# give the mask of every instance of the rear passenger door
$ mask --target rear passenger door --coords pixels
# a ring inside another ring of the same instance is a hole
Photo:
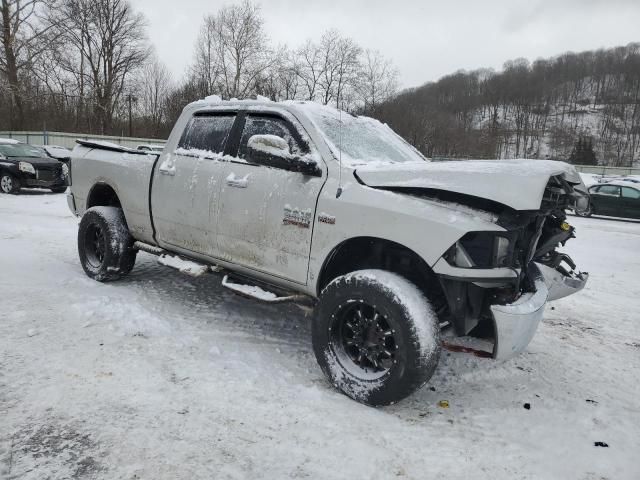
[[[640,190],[636,189],[632,187],[627,187],[623,186],[621,189],[621,197],[624,210],[624,216],[628,218],[640,218]]]
[[[326,177],[326,170],[318,155],[314,155],[322,171],[322,176],[312,176],[275,167],[260,164],[260,159],[253,158],[247,146],[248,140],[254,135],[276,135],[287,141],[291,154],[302,157],[311,154],[315,147],[303,140],[302,126],[290,119],[274,114],[249,113],[238,125],[243,125],[237,156],[246,163],[227,163],[220,195],[220,205],[218,225],[218,244],[223,259],[241,266],[301,284],[306,284],[313,226],[318,195]]]
[[[175,247],[209,256],[217,256],[217,213],[221,181],[225,166],[221,159],[229,145],[230,134],[237,116],[235,112],[195,113],[188,123],[175,150],[164,154],[157,163],[151,197],[154,223],[156,231],[156,238],[160,246],[168,248]]]

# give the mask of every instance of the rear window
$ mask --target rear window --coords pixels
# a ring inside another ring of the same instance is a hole
[[[622,197],[626,198],[635,199],[640,199],[640,191],[630,187],[622,187]]]
[[[223,114],[221,115],[208,115],[194,116],[189,123],[185,130],[179,143],[179,147],[189,150],[198,150],[216,153],[223,153],[225,148],[226,143],[235,119],[235,114]]]

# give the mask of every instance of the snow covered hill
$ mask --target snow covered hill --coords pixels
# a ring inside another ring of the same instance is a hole
[[[441,157],[500,158],[545,158],[568,160],[579,143],[592,146],[599,165],[630,166],[640,163],[640,43],[632,43],[627,46],[576,53],[569,52],[549,59],[537,59],[532,62],[522,58],[506,62],[502,71],[483,69],[468,72],[460,71],[414,89],[407,90],[383,104],[374,112],[375,116],[388,123],[399,133],[428,156]],[[574,163],[585,163],[579,157]]]

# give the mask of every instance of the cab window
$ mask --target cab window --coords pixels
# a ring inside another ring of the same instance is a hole
[[[622,187],[622,196],[623,198],[634,199],[640,199],[640,191],[630,187]]]
[[[239,148],[238,157],[246,160],[248,153],[247,144],[250,138],[254,135],[275,135],[284,139],[289,145],[290,151],[292,154],[301,156],[309,151],[308,147],[302,140],[298,132],[286,121],[280,117],[270,116],[247,116],[241,139]]]
[[[232,127],[235,120],[235,114],[217,114],[215,115],[198,115],[193,117],[185,129],[179,143],[178,147],[190,150],[201,150],[216,153],[223,153]]]

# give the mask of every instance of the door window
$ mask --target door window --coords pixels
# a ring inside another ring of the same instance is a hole
[[[623,198],[634,199],[640,199],[640,191],[630,187],[622,187],[622,196]]]
[[[248,154],[247,144],[249,139],[254,135],[275,135],[282,138],[289,144],[290,152],[294,155],[300,156],[308,152],[308,148],[304,143],[297,132],[282,118],[271,116],[248,116],[246,120],[240,144],[238,156],[243,159],[246,159]]]
[[[223,115],[201,115],[193,117],[184,132],[178,146],[188,150],[198,150],[216,153],[223,153],[228,138],[235,119],[235,114],[227,114]]]
[[[618,197],[620,194],[620,188],[619,186],[611,185],[604,185],[600,187],[599,187],[596,193],[599,195],[613,196]]]

